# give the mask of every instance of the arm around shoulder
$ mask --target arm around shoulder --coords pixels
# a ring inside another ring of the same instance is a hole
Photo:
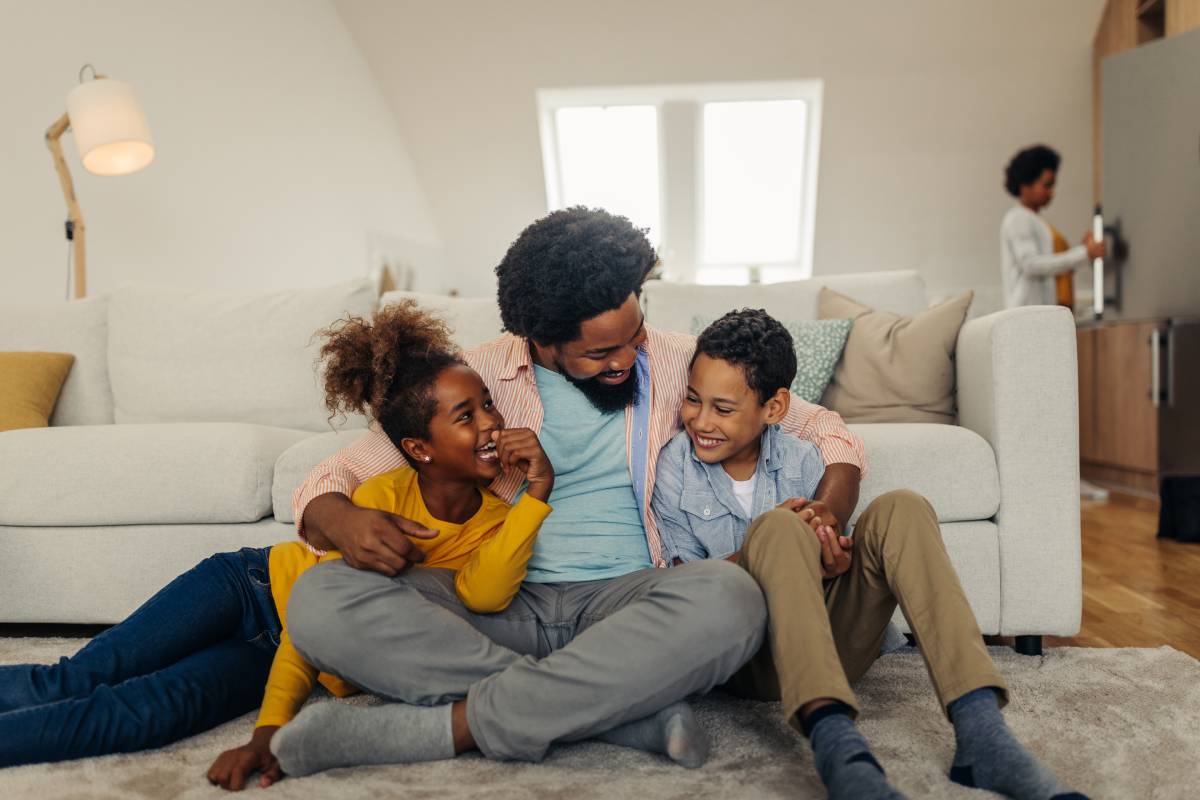
[[[849,430],[841,415],[836,412],[806,401],[793,393],[787,414],[781,423],[782,430],[786,433],[814,444],[821,455],[826,465],[839,464],[848,464],[856,468],[861,476],[867,473],[867,461],[865,449],[862,439]]]
[[[317,549],[329,549],[334,543],[328,536],[328,529],[322,529],[321,522],[328,522],[327,513],[338,501],[327,498],[317,508],[311,507],[314,501],[327,495],[339,495],[345,498],[347,503],[357,487],[372,476],[404,466],[403,457],[386,436],[378,431],[369,430],[355,443],[325,459],[312,469],[303,483],[294,491],[292,502],[294,518],[300,538]]]

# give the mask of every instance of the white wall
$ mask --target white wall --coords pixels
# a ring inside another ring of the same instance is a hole
[[[469,294],[489,294],[495,284],[491,271],[519,230],[546,211],[534,94],[536,88],[581,86],[823,78],[825,98],[813,270],[817,275],[886,268],[919,268],[932,289],[999,283],[998,225],[1010,201],[1002,188],[1002,168],[1017,148],[1042,140],[1064,153],[1058,200],[1046,213],[1074,241],[1088,225],[1090,198],[1090,47],[1103,0],[907,0],[814,1],[618,0],[587,4],[547,0],[513,0],[509,2],[334,0],[378,77],[418,168],[445,246],[448,268],[442,281]]]
[[[105,0],[0,0],[0,240],[0,299],[49,300],[63,297],[66,247],[62,227],[66,209],[42,133],[64,111],[66,95],[84,61],[135,86],[157,144],[157,158],[143,173],[103,179],[83,171],[70,133],[63,139],[88,231],[90,294],[102,293],[127,280],[252,291],[323,285],[366,274],[372,235],[427,250],[439,241],[427,204],[394,118],[369,68],[329,0]]]

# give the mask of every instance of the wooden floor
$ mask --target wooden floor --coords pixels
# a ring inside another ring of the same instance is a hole
[[[1097,647],[1143,647],[1167,644],[1200,659],[1200,543],[1184,543],[1156,538],[1158,511],[1157,502],[1114,494],[1107,503],[1083,501],[1082,520],[1083,606],[1081,632],[1075,637],[1047,637],[1046,646],[1067,645]]]

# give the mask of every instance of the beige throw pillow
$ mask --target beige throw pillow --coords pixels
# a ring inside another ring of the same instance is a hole
[[[854,319],[854,324],[832,381],[822,397],[822,405],[839,413],[848,423],[901,422],[924,422],[954,424],[956,418],[954,357],[958,333],[973,298],[972,291],[910,316],[874,310],[827,288],[822,288],[818,300],[819,319]]]

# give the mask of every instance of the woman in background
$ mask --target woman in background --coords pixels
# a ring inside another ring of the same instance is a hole
[[[1061,233],[1039,216],[1039,212],[1053,200],[1057,173],[1061,160],[1058,153],[1045,145],[1036,145],[1017,152],[1005,169],[1005,189],[1019,202],[1004,215],[1001,227],[1002,283],[1006,307],[1061,304],[1073,309],[1072,272],[1088,265],[1092,259],[1104,256],[1104,242],[1094,240],[1090,231],[1086,234],[1081,245],[1070,247]]]

